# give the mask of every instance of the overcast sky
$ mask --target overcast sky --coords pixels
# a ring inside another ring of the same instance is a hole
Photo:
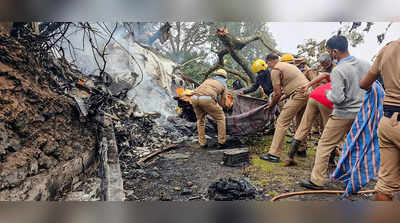
[[[277,22],[273,23],[269,23],[270,31],[277,43],[277,49],[284,52],[288,52],[297,53],[297,45],[304,42],[307,39],[312,38],[318,40],[328,39],[341,25],[337,22],[302,22],[296,23]],[[379,23],[375,23],[370,32],[365,35],[364,42],[360,44],[355,48],[350,48],[350,54],[364,59],[370,61],[379,50],[388,42],[393,40],[400,39],[400,23],[398,22],[392,24],[387,33],[384,41],[382,44],[378,44],[376,36],[384,32],[389,23],[381,22]]]

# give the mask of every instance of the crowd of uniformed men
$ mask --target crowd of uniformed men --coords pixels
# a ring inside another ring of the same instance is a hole
[[[239,94],[247,94],[255,91],[261,86],[264,92],[269,98],[269,102],[265,109],[270,109],[276,106],[281,106],[280,114],[276,121],[273,139],[267,154],[263,155],[261,159],[275,163],[279,162],[284,147],[285,137],[293,120],[296,129],[285,165],[290,166],[296,165],[295,156],[306,156],[305,141],[315,121],[323,130],[316,149],[315,162],[309,179],[301,182],[301,186],[315,190],[323,189],[328,180],[328,167],[336,146],[341,144],[348,133],[362,105],[364,96],[375,80],[380,79],[385,88],[384,109],[384,116],[380,122],[378,132],[381,157],[381,164],[376,189],[375,200],[391,200],[395,193],[400,191],[400,40],[389,42],[377,55],[372,66],[368,62],[350,55],[346,37],[339,35],[335,35],[326,42],[326,52],[320,55],[317,63],[310,68],[304,58],[295,58],[289,54],[279,56],[273,53],[266,55],[265,60],[259,59],[253,63],[252,70],[258,74],[256,81],[249,89],[239,91]],[[227,71],[220,69],[214,73],[215,77],[209,78],[196,89],[192,101],[197,120],[200,147],[207,147],[205,135],[205,122],[207,113],[216,120],[218,129],[218,149],[226,148],[226,134],[225,115],[222,108],[224,104],[223,100],[217,101],[219,97],[224,99],[227,88]]]

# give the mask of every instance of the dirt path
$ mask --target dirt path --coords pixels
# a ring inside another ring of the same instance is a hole
[[[309,149],[307,158],[295,158],[298,162],[298,166],[294,167],[284,167],[283,162],[276,164],[270,163],[260,159],[259,155],[265,153],[271,142],[272,136],[257,137],[255,142],[249,147],[251,152],[251,163],[245,167],[234,168],[221,165],[223,154],[222,152],[212,152],[208,150],[201,149],[193,143],[189,143],[167,153],[162,154],[154,164],[145,169],[141,169],[134,165],[130,165],[129,168],[123,169],[124,188],[127,192],[129,200],[162,200],[185,201],[195,199],[206,199],[207,190],[211,183],[223,177],[248,177],[253,185],[257,187],[262,195],[262,199],[269,200],[279,194],[297,191],[302,191],[306,190],[298,185],[300,181],[309,178],[314,160],[315,153],[314,149]],[[323,195],[305,195],[282,199],[282,201],[293,200],[297,201],[312,200],[317,201],[350,200],[371,199],[371,195],[363,195],[344,198],[340,195]],[[344,185],[339,182],[333,182],[328,185],[328,189],[337,190],[344,190]],[[374,182],[373,182],[364,189],[373,189]],[[287,151],[283,153],[282,160],[285,160]],[[286,144],[284,150],[288,150],[289,144]],[[310,148],[314,148],[314,145],[310,144]]]

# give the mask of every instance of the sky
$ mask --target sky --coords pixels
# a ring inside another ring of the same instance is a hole
[[[281,22],[268,23],[273,37],[277,43],[277,49],[283,52],[289,52],[295,54],[297,53],[297,45],[305,42],[306,39],[312,38],[321,41],[321,40],[330,38],[339,28],[341,26],[339,22],[299,22],[297,23]],[[394,23],[390,27],[382,44],[378,44],[376,36],[384,32],[389,22],[377,22],[371,28],[370,32],[365,34],[364,39],[364,43],[359,44],[356,48],[350,47],[350,54],[368,61],[371,61],[376,54],[385,44],[393,40],[400,39],[400,22]]]

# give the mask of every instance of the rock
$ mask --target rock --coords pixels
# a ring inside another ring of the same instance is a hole
[[[184,140],[182,139],[174,141],[171,143],[176,144],[180,144],[184,142]]]
[[[74,143],[72,147],[73,150],[77,151],[81,151],[82,149],[80,144],[78,143]]]
[[[133,115],[135,118],[142,118],[146,115],[142,112],[134,112]]]
[[[43,151],[46,155],[50,155],[54,153],[57,149],[59,146],[57,142],[49,142],[44,146]]]
[[[48,169],[52,168],[58,164],[57,160],[50,156],[46,156],[45,154],[41,154],[41,155],[38,161],[39,167],[41,169]]]
[[[136,169],[138,170],[133,170],[139,175],[144,175],[146,173],[145,170],[141,169]]]
[[[192,187],[193,186],[193,182],[189,181],[185,184],[189,187]]]
[[[188,187],[184,187],[181,193],[181,195],[191,195],[193,192],[192,188]]]
[[[85,181],[80,181],[74,184],[73,188],[74,188],[72,192],[68,193],[65,197],[65,201],[99,201],[100,199],[100,191],[101,191],[100,187],[101,183],[101,179],[99,178],[87,178],[89,179],[85,179]]]
[[[151,178],[156,179],[160,178],[160,174],[159,174],[155,171],[151,171],[153,172],[149,172],[151,173],[149,174]]]
[[[172,201],[172,197],[167,194],[168,193],[162,192],[160,194],[159,200],[162,201]]]
[[[7,150],[11,152],[15,152],[20,150],[21,148],[21,146],[19,138],[15,133],[10,130],[9,130],[6,128],[4,123],[0,123],[0,156],[3,155],[7,154]]]
[[[161,113],[157,112],[149,112],[146,114],[152,117],[150,118],[157,119],[161,117]]]
[[[58,148],[56,152],[58,157],[59,157],[63,160],[67,161],[73,159],[74,157],[74,151],[71,146],[66,146],[62,148],[60,147]]]
[[[130,201],[139,200],[139,198],[135,195],[133,190],[125,190],[125,194],[126,200]]]
[[[173,190],[177,191],[181,191],[183,189],[179,186],[177,186],[173,188],[175,189]]]
[[[39,166],[38,161],[35,159],[33,159],[29,164],[29,168],[28,172],[30,176],[38,174]]]
[[[171,154],[162,154],[161,156],[166,159],[173,159],[171,160],[178,159],[188,159],[190,158],[190,154],[177,153],[173,153]]]

